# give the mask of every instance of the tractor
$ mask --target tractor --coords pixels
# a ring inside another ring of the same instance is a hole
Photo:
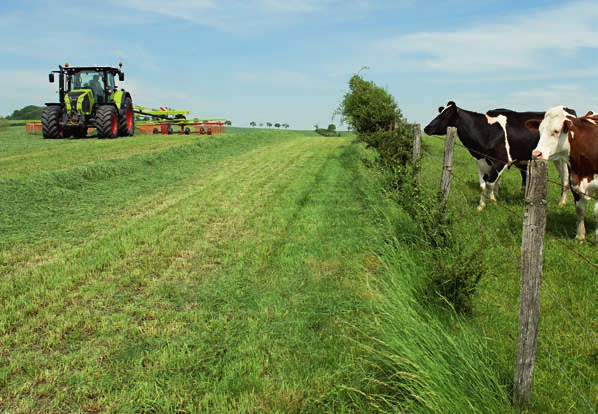
[[[70,137],[81,138],[87,137],[88,128],[96,128],[98,138],[115,138],[119,136],[133,136],[135,131],[135,123],[134,110],[131,94],[115,85],[115,77],[120,81],[124,81],[124,74],[121,61],[119,67],[93,66],[71,66],[66,62],[64,66],[59,65],[59,71],[52,71],[49,75],[49,83],[55,82],[55,74],[58,74],[59,92],[59,103],[47,103],[42,112],[42,134],[44,139],[55,138],[66,138]]]

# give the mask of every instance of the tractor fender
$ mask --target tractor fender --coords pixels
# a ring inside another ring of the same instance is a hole
[[[128,91],[118,90],[112,94],[111,99],[116,105],[119,110],[123,109],[124,104],[127,98],[130,98],[132,102],[132,98],[131,95]]]

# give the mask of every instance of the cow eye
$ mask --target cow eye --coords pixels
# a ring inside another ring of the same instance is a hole
[[[555,129],[554,131],[553,129],[553,135],[559,135],[560,131]]]

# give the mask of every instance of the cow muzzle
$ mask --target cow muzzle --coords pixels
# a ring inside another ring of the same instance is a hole
[[[540,160],[541,158],[542,160],[542,152],[537,150],[535,152],[534,150],[532,154],[533,158]]]

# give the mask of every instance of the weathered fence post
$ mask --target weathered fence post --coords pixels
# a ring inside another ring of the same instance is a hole
[[[443,196],[441,204],[445,204],[448,200],[450,189],[450,184],[452,176],[452,170],[454,147],[457,134],[457,129],[453,127],[449,127],[447,130],[447,135],[445,143],[444,152],[444,158],[442,174],[441,181],[441,189]]]
[[[414,137],[413,142],[413,156],[412,158],[414,163],[418,161],[420,157],[421,153],[421,125],[417,123],[413,125],[413,133]],[[421,172],[418,172],[417,177],[417,182],[420,183],[421,181]]]
[[[517,405],[527,405],[530,400],[533,378],[536,350],[540,304],[540,282],[541,278],[543,249],[546,221],[546,213],[548,174],[547,162],[543,160],[534,160],[529,163],[528,170],[528,184],[526,190],[522,245],[522,261],[518,345],[515,373],[514,400]]]

